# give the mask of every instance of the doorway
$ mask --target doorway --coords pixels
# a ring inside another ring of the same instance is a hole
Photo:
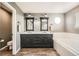
[[[1,3],[0,4],[0,51],[2,56],[3,52],[7,52],[12,51],[12,47],[11,42],[12,44],[12,14],[11,10],[8,9],[10,8],[8,8],[4,5]]]

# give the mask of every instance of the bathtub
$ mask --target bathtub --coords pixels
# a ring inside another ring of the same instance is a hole
[[[79,34],[67,33],[55,33],[53,34],[54,46],[55,50],[60,54],[58,55],[65,56],[79,56]]]

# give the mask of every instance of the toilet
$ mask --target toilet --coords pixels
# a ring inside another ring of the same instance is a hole
[[[7,42],[7,46],[9,47],[9,50],[12,50],[12,41],[8,41],[10,42]]]

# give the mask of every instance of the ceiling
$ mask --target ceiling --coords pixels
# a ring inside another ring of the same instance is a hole
[[[16,3],[21,10],[25,13],[64,13],[70,10],[78,5],[79,5],[79,3],[77,2],[16,2]]]

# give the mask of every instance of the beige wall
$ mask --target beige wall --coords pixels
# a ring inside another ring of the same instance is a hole
[[[49,21],[49,27],[51,23],[53,25],[51,27],[53,32],[64,32],[64,14],[60,13],[52,13]],[[59,17],[60,19],[60,23],[58,24],[55,23],[55,17]]]
[[[5,46],[7,43],[7,42],[11,40],[11,35],[12,31],[11,33],[12,29],[12,23],[11,14],[3,9],[1,7],[0,9],[0,38],[4,39],[4,42],[3,42],[1,47]]]
[[[65,14],[65,31],[68,32],[75,33],[79,33],[79,30],[75,28],[76,19],[76,15],[75,14],[79,12],[79,6],[76,7],[68,12],[66,13]]]

